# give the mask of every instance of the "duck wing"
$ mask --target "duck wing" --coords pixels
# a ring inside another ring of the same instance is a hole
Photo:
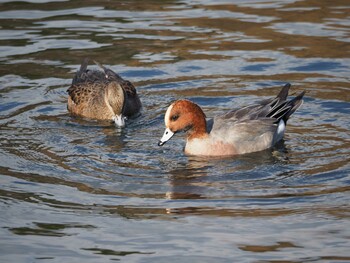
[[[95,61],[94,61],[96,65],[103,69],[105,77],[108,81],[114,81],[118,82],[124,90],[125,91],[127,96],[135,96],[137,95],[135,86],[129,81],[124,79],[118,74],[116,73],[112,70]]]
[[[261,101],[255,104],[251,105],[241,108],[234,109],[223,115],[218,117],[214,118],[214,122],[213,127],[220,126],[224,123],[244,122],[250,120],[255,120],[269,118],[273,119],[276,124],[282,119],[286,123],[290,116],[299,108],[302,103],[302,98],[305,93],[305,91],[302,92],[297,96],[291,100],[287,100],[289,90],[291,86],[289,83],[284,86],[276,97]]]
[[[245,153],[258,151],[269,148],[275,143],[282,138],[278,133],[278,126],[273,119],[269,118],[260,118],[262,119],[251,120],[247,120],[233,123],[227,122],[218,129],[213,129],[210,134],[213,141],[220,141],[224,143],[224,144],[233,145],[237,153],[241,154]]]
[[[104,70],[91,70],[87,69],[89,58],[85,58],[82,63],[79,70],[76,73],[73,79],[71,87],[67,91],[72,100],[77,104],[84,102],[86,102],[92,98],[97,98],[99,93],[103,93],[108,85],[113,82],[117,82],[118,85],[119,83],[122,87],[126,85],[121,85],[125,82],[120,76],[110,69],[105,67],[98,62],[94,61],[97,65]]]
[[[78,105],[82,103],[86,103],[90,102],[92,98],[96,99],[101,98],[103,98],[102,93],[104,93],[107,86],[102,84],[101,82],[93,82],[88,85],[85,85],[85,83],[80,83],[72,85],[67,91],[71,99],[74,103]]]
[[[102,71],[96,70],[91,70],[87,69],[88,64],[89,60],[88,58],[85,58],[82,63],[79,70],[78,70],[73,78],[72,83],[72,85],[76,85],[88,83],[101,82],[107,82],[106,74]]]

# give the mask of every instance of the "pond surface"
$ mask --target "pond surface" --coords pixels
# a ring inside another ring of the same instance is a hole
[[[1,0],[0,8],[0,262],[7,262],[241,262],[350,262],[350,121],[350,1],[254,0],[220,1],[198,0],[93,1],[37,0],[19,1]],[[163,116],[169,103],[175,99],[188,98],[199,104],[210,117],[235,107],[274,96],[286,82],[292,83],[292,94],[306,90],[304,105],[291,117],[284,141],[273,149],[247,155],[225,158],[203,158],[186,156],[182,151],[185,144],[183,135],[178,135],[161,148],[156,145],[164,130]],[[126,129],[119,130],[109,123],[78,119],[69,116],[66,109],[67,89],[75,72],[85,57],[99,61],[133,82],[137,88],[144,106],[141,118],[129,120]]]

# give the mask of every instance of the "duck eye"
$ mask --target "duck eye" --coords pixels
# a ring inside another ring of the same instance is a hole
[[[179,117],[179,115],[174,115],[173,116],[172,115],[170,119],[172,120],[170,121],[176,121]]]

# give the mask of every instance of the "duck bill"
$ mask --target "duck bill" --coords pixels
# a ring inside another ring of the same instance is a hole
[[[158,146],[162,146],[169,140],[170,140],[175,133],[173,132],[168,128],[167,127],[162,137],[158,143]]]
[[[115,121],[116,126],[121,128],[125,127],[125,117],[122,115],[116,115],[113,119],[114,123]]]

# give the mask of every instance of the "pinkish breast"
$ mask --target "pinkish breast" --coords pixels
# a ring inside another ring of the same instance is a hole
[[[236,155],[237,153],[236,148],[231,144],[224,143],[221,141],[211,142],[210,139],[190,139],[192,140],[188,140],[185,149],[185,153],[191,155],[213,156],[215,156]]]

